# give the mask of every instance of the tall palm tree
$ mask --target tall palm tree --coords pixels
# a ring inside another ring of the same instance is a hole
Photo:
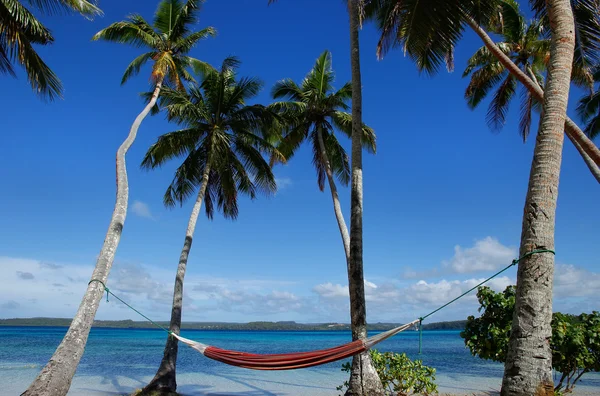
[[[347,185],[350,179],[350,169],[349,158],[335,135],[336,129],[350,138],[352,133],[352,116],[347,112],[350,108],[347,103],[351,98],[351,83],[345,83],[337,92],[333,87],[334,75],[330,51],[324,51],[316,61],[314,66],[304,79],[300,86],[290,79],[285,79],[276,83],[272,90],[273,99],[287,99],[287,101],[273,103],[269,107],[279,114],[284,121],[285,129],[284,135],[278,147],[281,154],[288,160],[292,157],[299,146],[307,140],[312,143],[313,163],[316,169],[319,189],[323,192],[327,178],[332,197],[335,214],[342,240],[347,262],[350,255],[350,239],[342,211],[335,179],[336,175],[341,185]],[[363,146],[371,152],[375,152],[376,144],[373,130],[363,124]]]
[[[547,13],[551,28],[550,56],[545,91],[552,94],[545,94],[530,175],[524,214],[520,247],[520,256],[539,248],[554,249],[555,218],[564,135],[564,130],[575,47],[575,25],[570,0],[546,0]],[[501,392],[503,396],[514,395],[554,394],[554,384],[552,376],[552,357],[549,342],[551,335],[553,274],[554,270],[554,255],[546,253],[533,255],[520,262],[518,267],[515,306]]]
[[[469,26],[481,39],[490,52],[500,61],[503,66],[525,86],[538,102],[543,102],[544,90],[515,64],[494,42],[485,29],[490,21],[495,19],[498,7],[502,0],[448,2],[447,0],[433,0],[426,2],[415,0],[368,0],[365,16],[376,20],[382,35],[377,48],[378,57],[383,57],[391,48],[399,46],[414,60],[420,70],[433,74],[445,60],[452,59],[451,53],[462,36],[465,25]],[[595,10],[595,0],[573,0],[572,6],[576,21],[576,37],[575,62],[588,65],[581,71],[590,71],[589,66],[598,55],[600,46],[600,18]],[[586,136],[576,123],[567,117],[564,131],[580,153],[594,177],[600,184],[600,150]],[[544,0],[535,0],[536,8],[540,10],[539,18],[546,18]],[[577,61],[578,57],[583,57],[583,61]],[[545,21],[544,26],[550,26]]]
[[[263,153],[281,160],[281,156],[271,143],[270,126],[273,121],[273,114],[262,105],[248,105],[247,102],[256,96],[263,85],[257,78],[246,78],[236,79],[236,69],[239,63],[235,58],[226,58],[219,71],[209,71],[199,85],[191,84],[188,94],[184,91],[168,89],[162,92],[160,103],[166,108],[168,119],[177,122],[183,129],[163,135],[149,149],[141,166],[147,169],[154,169],[177,157],[184,158],[164,196],[164,205],[171,206],[181,204],[198,191],[188,224],[176,274],[170,325],[170,331],[179,335],[182,315],[183,285],[186,268],[196,226],[201,207],[204,201],[206,215],[212,219],[215,206],[222,211],[225,217],[235,219],[238,215],[237,197],[240,192],[254,199],[259,192],[270,194],[276,190],[275,179],[269,164],[263,157]],[[162,393],[176,392],[176,367],[178,340],[168,336],[161,364],[153,380],[143,389],[142,395],[158,391]]]
[[[416,61],[418,65],[436,65],[454,47],[462,33],[463,25],[467,24],[476,31],[488,48],[502,63],[514,75],[543,102],[540,126],[537,136],[525,205],[520,251],[522,255],[540,248],[553,249],[556,202],[568,97],[575,44],[575,28],[572,5],[569,0],[535,0],[538,16],[543,18],[547,14],[551,31],[550,52],[547,80],[544,91],[514,64],[498,46],[493,43],[481,26],[493,19],[498,3],[494,1],[480,2],[447,2],[435,0],[418,8],[406,8],[407,1],[398,0],[394,1],[380,0],[385,4],[379,11],[378,17],[383,33],[380,48],[384,50],[392,45],[402,45]],[[519,262],[517,278],[517,291],[516,304],[502,391],[503,395],[525,395],[552,394],[551,357],[548,341],[550,334],[554,256],[547,253],[529,256]],[[594,150],[586,151],[591,157]],[[544,96],[543,91],[552,93]]]
[[[348,0],[350,44],[350,58],[352,81],[352,150],[351,203],[350,254],[348,274],[349,284],[352,333],[353,340],[367,338],[366,305],[364,286],[363,259],[363,186],[361,137],[362,139],[362,89],[360,63],[359,34],[360,26],[362,22],[361,15],[364,15],[364,0]],[[353,357],[348,390],[346,395],[381,395],[386,394],[381,381],[372,363],[368,351]]]
[[[600,89],[597,90],[593,90],[587,95],[582,98],[579,103],[578,108],[579,115],[586,124],[584,132],[592,139],[595,139],[600,133]],[[595,82],[600,83],[600,64],[592,75]]]
[[[364,291],[362,221],[363,214],[362,153],[362,91],[360,65],[359,32],[363,17],[366,11],[365,6],[370,0],[347,0],[349,19],[351,66],[352,79],[351,83],[352,91],[352,149],[351,182],[351,219],[348,268],[348,273],[352,334],[353,340],[366,339],[367,335],[366,322],[366,304]],[[385,390],[372,363],[368,352],[353,357],[349,386],[346,395],[383,395]],[[268,0],[269,5],[277,0]]]
[[[126,70],[122,82],[139,72],[142,65],[149,60],[153,60],[151,80],[154,87],[151,100],[133,122],[128,135],[117,151],[116,160],[117,187],[116,202],[107,233],[88,286],[75,316],[65,336],[48,363],[24,394],[39,396],[49,395],[56,396],[64,395],[68,392],[72,379],[85,348],[89,332],[104,291],[102,285],[106,283],[120,239],[127,212],[129,191],[125,156],[135,139],[140,124],[155,104],[164,82],[169,86],[182,87],[181,79],[193,80],[186,68],[190,67],[199,70],[210,70],[209,65],[185,55],[199,40],[214,34],[214,29],[208,28],[192,34],[189,30],[189,25],[196,22],[200,4],[193,0],[189,0],[184,4],[176,0],[163,0],[156,11],[153,28],[139,15],[131,16],[128,21],[115,23],[96,34],[94,38],[148,47],[151,51],[135,59]]]
[[[34,45],[48,45],[54,43],[54,38],[51,33],[20,0],[0,0],[0,74],[16,75],[12,63],[18,63],[25,69],[29,82],[35,92],[41,96],[50,100],[62,97],[62,84],[57,76],[35,51]],[[46,15],[62,12],[77,12],[86,17],[92,17],[103,14],[101,10],[92,2],[84,0],[26,0],[30,7]]]

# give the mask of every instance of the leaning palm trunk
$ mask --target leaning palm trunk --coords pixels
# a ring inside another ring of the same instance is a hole
[[[539,87],[535,81],[530,78],[507,56],[498,47],[485,31],[479,25],[476,21],[471,18],[467,17],[466,20],[469,25],[482,40],[484,44],[488,49],[512,75],[516,77],[534,96],[542,104],[544,100],[544,91]],[[564,129],[568,137],[574,145],[583,158],[594,177],[600,184],[600,150],[594,144],[570,118],[566,116],[565,121]]]
[[[546,0],[552,32],[549,67],[539,131],[537,135],[524,212],[520,250],[521,256],[536,249],[554,249],[554,238],[555,218],[566,114],[574,49],[574,23],[570,0]],[[552,311],[552,295],[554,264],[554,256],[549,253],[531,255],[520,261],[518,267],[515,306],[502,387],[501,395],[526,395],[547,396],[554,395],[552,372],[552,356],[550,347]]]
[[[187,226],[184,244],[181,252],[175,280],[170,326],[169,330],[173,333],[179,335],[181,326],[182,318],[183,285],[189,254],[192,244],[194,232],[208,184],[210,171],[210,165],[207,163],[203,173],[201,185]],[[158,392],[167,394],[171,392],[175,392],[177,387],[176,378],[176,364],[178,352],[178,340],[174,337],[168,336],[160,366],[152,381],[143,389],[142,394],[146,394],[158,391]]]
[[[366,309],[365,293],[364,289],[362,228],[363,206],[362,159],[362,102],[359,42],[359,12],[360,0],[348,0],[348,6],[350,17],[350,41],[352,84],[352,150],[351,206],[350,249],[350,259],[348,263],[348,277],[350,301],[352,340],[365,340],[367,336]],[[345,395],[377,396],[385,393],[379,376],[373,366],[368,351],[353,357],[348,390]]]
[[[94,320],[95,315],[105,290],[99,282],[106,283],[120,239],[127,212],[129,191],[126,167],[125,156],[135,139],[140,125],[157,101],[162,85],[162,79],[156,85],[150,101],[136,118],[132,125],[128,136],[118,149],[116,157],[117,193],[115,206],[109,227],[91,279],[78,310],[65,336],[48,363],[30,386],[22,395],[41,396],[61,396],[66,395],[71,385],[71,382],[84,351],[88,336]]]
[[[347,265],[348,265],[350,257],[350,239],[345,221],[343,215],[337,189],[335,182],[333,173],[329,159],[327,154],[321,129],[319,128],[317,132],[318,140],[322,155],[325,169],[329,184],[333,202],[334,210],[339,229],[344,247]]]

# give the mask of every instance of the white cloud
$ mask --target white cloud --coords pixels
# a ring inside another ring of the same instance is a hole
[[[141,217],[149,219],[154,219],[154,217],[150,210],[149,205],[139,200],[135,200],[132,205],[131,208],[132,212],[138,216]]]
[[[517,249],[505,246],[496,239],[489,236],[481,240],[476,241],[474,246],[470,248],[463,248],[457,244],[454,249],[455,253],[451,260],[442,262],[444,268],[448,268],[457,273],[466,273],[482,271],[492,271],[508,265],[517,256]]]
[[[276,177],[275,179],[278,189],[278,190],[282,190],[292,186],[293,183],[291,178],[287,177]]]

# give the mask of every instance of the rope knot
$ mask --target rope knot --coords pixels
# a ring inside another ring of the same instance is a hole
[[[520,259],[513,259],[512,262],[511,266],[513,266],[517,264],[518,264],[519,260]]]

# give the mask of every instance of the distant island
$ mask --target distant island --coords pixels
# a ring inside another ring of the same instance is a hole
[[[333,331],[350,330],[350,325],[346,323],[320,323],[308,324],[291,321],[280,321],[276,322],[260,321],[258,322],[239,323],[217,322],[183,322],[182,329],[195,330],[218,330],[261,331]],[[37,317],[35,318],[24,318],[0,319],[0,326],[25,326],[68,327],[72,319],[60,318],[47,318]],[[121,320],[96,320],[92,327],[103,328],[117,328],[138,329],[157,328],[150,323],[143,321]],[[461,330],[465,329],[466,319],[457,321],[437,322],[423,325],[423,330]],[[402,325],[402,323],[373,323],[368,325],[368,330],[375,331],[384,331]],[[169,322],[156,322],[164,327],[168,327]]]

